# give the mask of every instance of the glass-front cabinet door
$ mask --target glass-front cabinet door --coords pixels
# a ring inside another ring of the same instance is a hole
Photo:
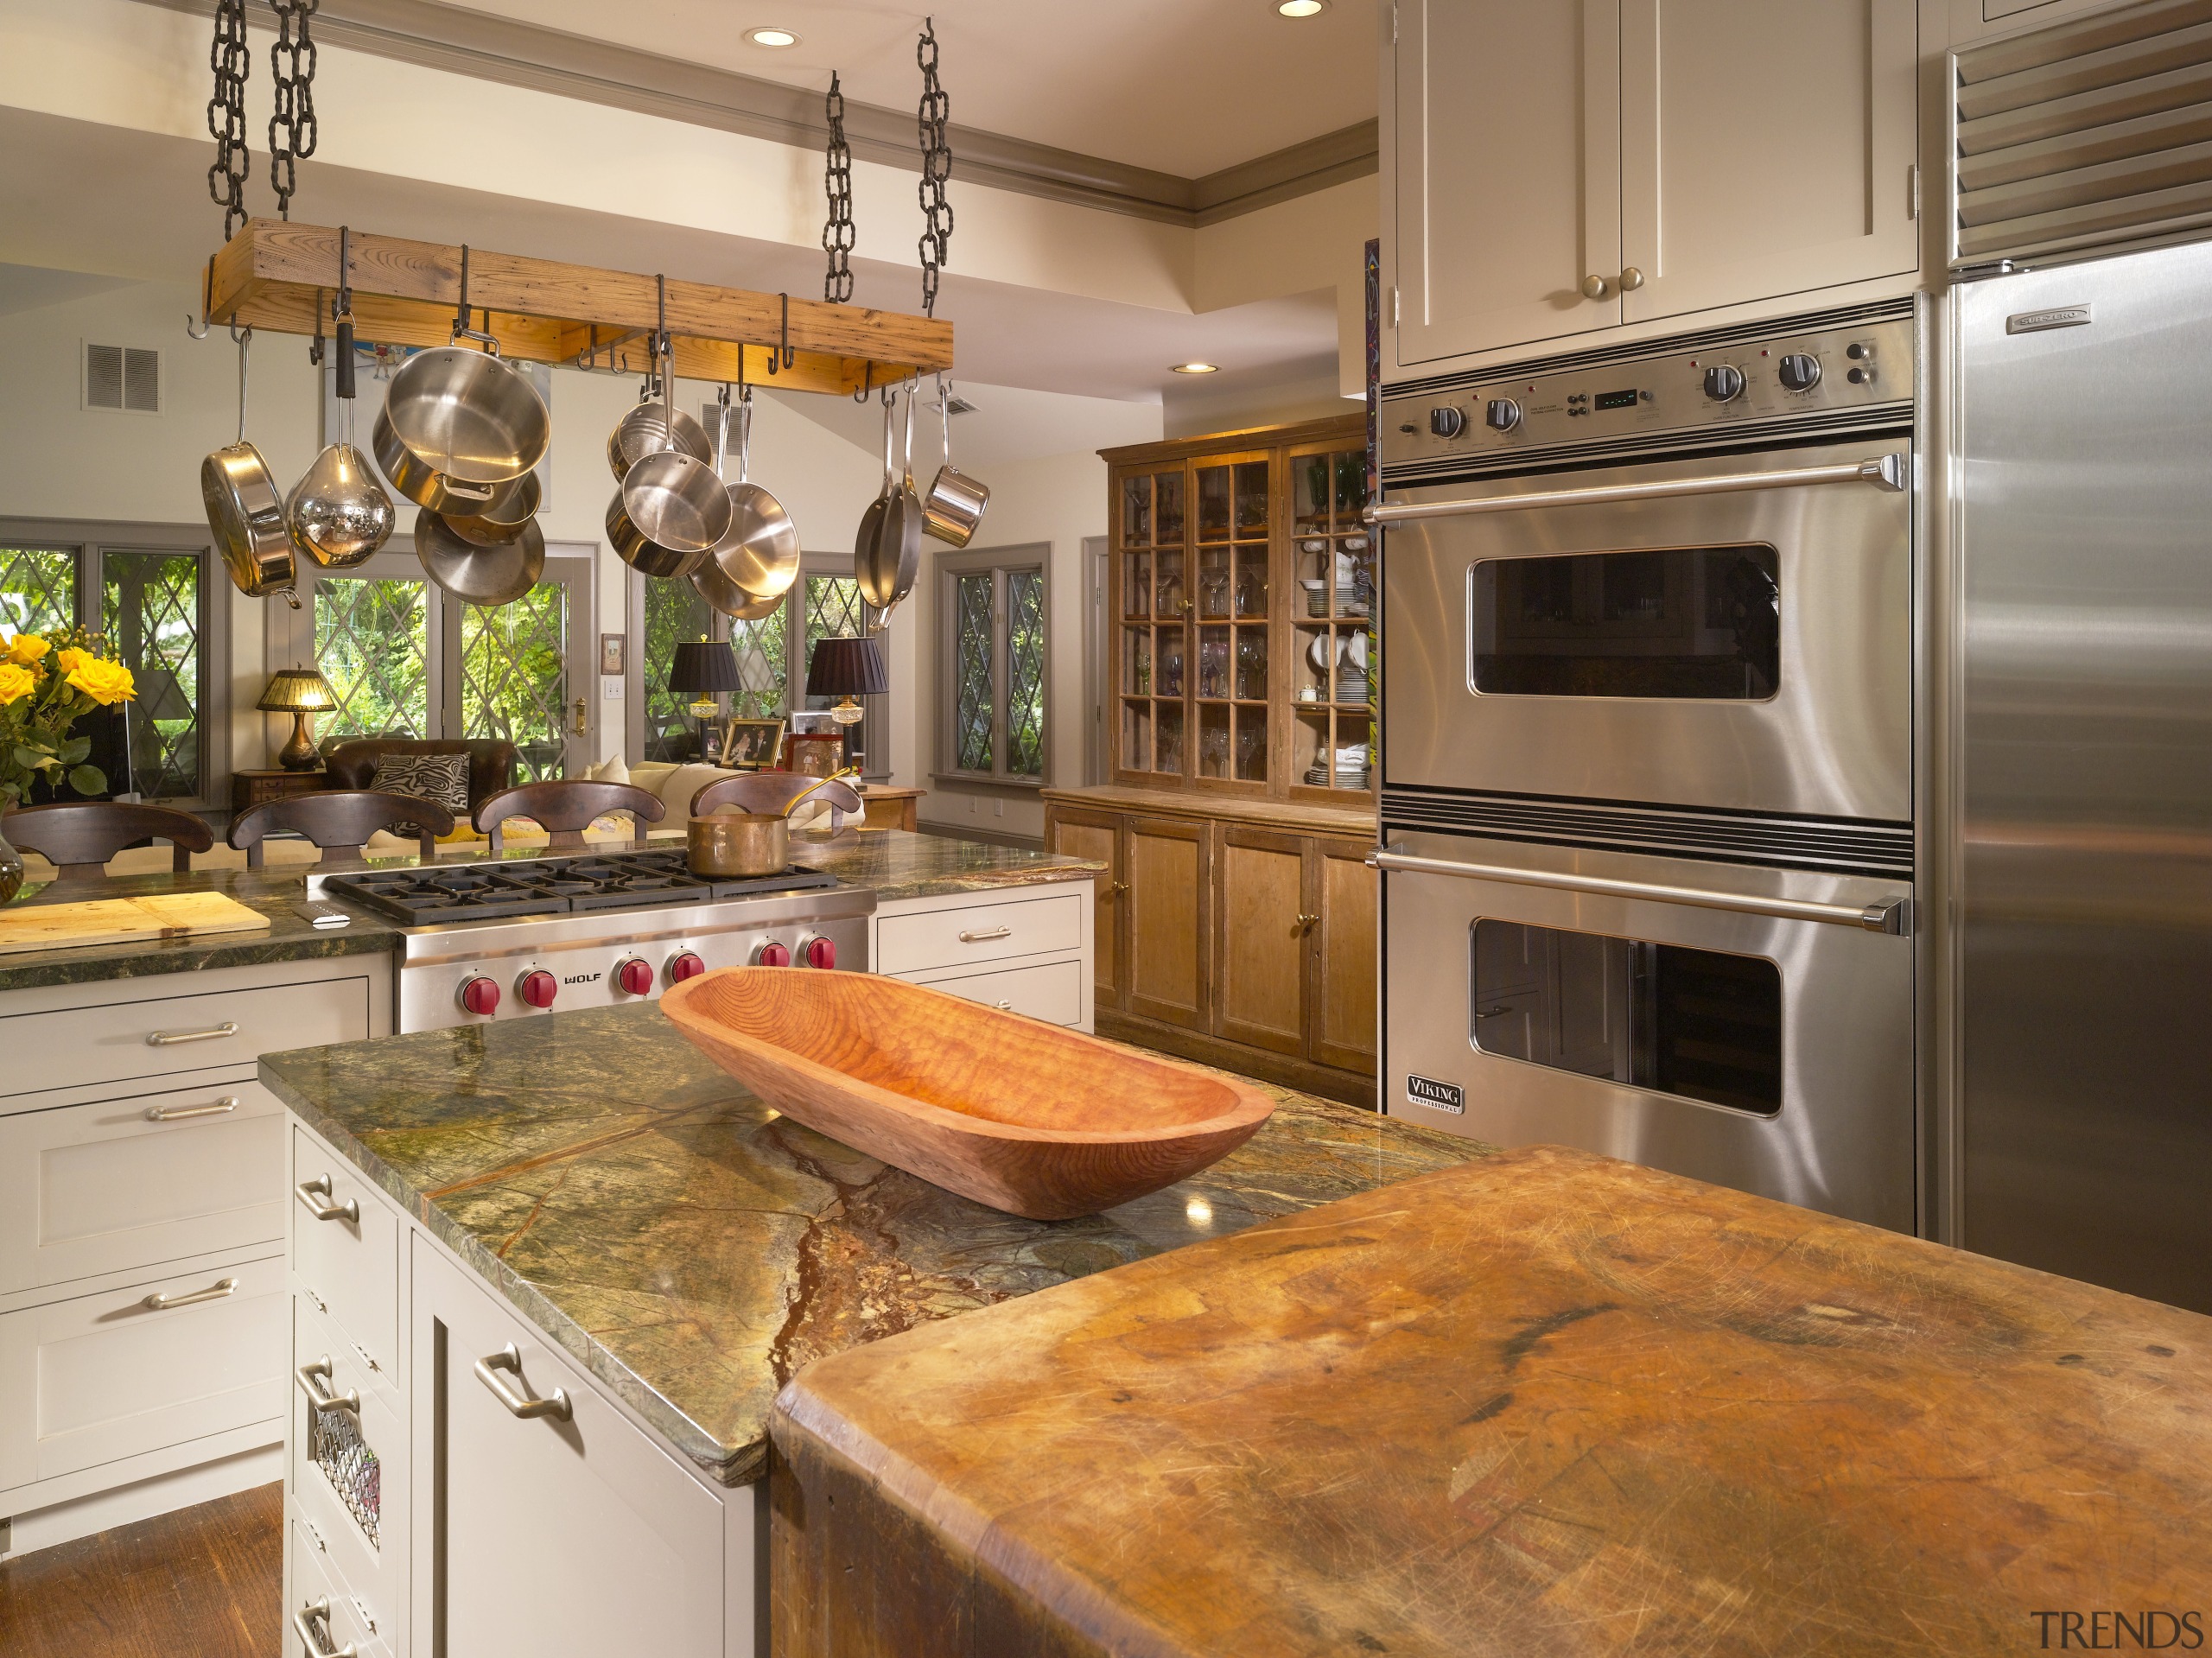
[[[1116,781],[1135,787],[1180,788],[1357,805],[1370,791],[1372,767],[1375,540],[1359,518],[1366,504],[1365,449],[1356,422],[1332,422],[1283,430],[1274,446],[1253,446],[1251,432],[1209,450],[1197,439],[1179,455],[1140,451],[1119,460],[1111,474],[1113,552],[1111,699]]]

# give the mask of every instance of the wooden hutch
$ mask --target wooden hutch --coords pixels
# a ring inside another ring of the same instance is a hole
[[[1367,497],[1364,417],[1356,414],[1331,420],[1109,449],[1109,684],[1090,688],[1108,704],[1111,786],[1046,791],[1047,845],[1110,865],[1097,889],[1097,1020],[1100,1032],[1369,1107],[1375,1103],[1376,873],[1363,862],[1375,843],[1375,535],[1359,518]]]

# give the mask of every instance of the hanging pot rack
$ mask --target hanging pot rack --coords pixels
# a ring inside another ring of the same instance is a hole
[[[360,338],[431,348],[452,342],[455,300],[466,266],[469,307],[506,359],[636,373],[647,359],[658,313],[655,276],[350,232],[353,307]],[[743,380],[776,389],[842,395],[953,368],[953,327],[949,321],[671,279],[665,289],[676,374],[709,382]],[[319,333],[331,298],[328,274],[340,257],[340,229],[254,218],[213,259],[202,320],[310,336]]]

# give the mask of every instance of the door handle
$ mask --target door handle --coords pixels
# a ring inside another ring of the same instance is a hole
[[[155,1032],[149,1034],[145,1042],[150,1046],[175,1045],[233,1037],[238,1033],[239,1026],[235,1021],[226,1021],[217,1026],[200,1030],[180,1032]]]
[[[1883,934],[1904,935],[1911,930],[1910,899],[1897,896],[1863,905],[1781,899],[1493,865],[1480,865],[1406,854],[1395,845],[1371,853],[1364,861],[1381,870],[1427,873],[1510,883],[1581,893],[1673,903],[1778,918],[1851,925]]]
[[[193,1107],[149,1107],[143,1114],[146,1120],[153,1122],[177,1121],[226,1114],[234,1111],[240,1103],[239,1096],[226,1096],[216,1102]]]
[[[345,1220],[358,1223],[359,1220],[359,1200],[350,1199],[342,1204],[322,1201],[333,1196],[332,1176],[326,1174],[296,1186],[296,1193],[318,1221]]]
[[[237,1279],[226,1277],[206,1289],[173,1297],[159,1293],[148,1295],[142,1303],[146,1309],[155,1311],[168,1310],[229,1297],[236,1291]]]
[[[574,702],[574,720],[573,734],[588,734],[588,705],[587,699],[579,696]]]
[[[962,931],[957,935],[960,942],[968,943],[986,942],[1011,937],[1011,927],[1003,925],[995,929],[977,931]]]
[[[332,1375],[332,1361],[327,1354],[316,1361],[297,1368],[295,1372],[296,1379],[308,1394],[314,1408],[319,1413],[344,1411],[358,1416],[362,1406],[358,1390],[336,1394],[323,1386],[320,1379]]]
[[[329,1600],[326,1598],[303,1604],[291,1621],[309,1658],[359,1658],[357,1648],[350,1643],[341,1648],[328,1644],[327,1624],[330,1610]],[[322,1633],[316,1633],[316,1624],[321,1624]]]
[[[1391,505],[1368,505],[1362,516],[1370,524],[1408,523],[1442,518],[1567,506],[1620,503],[1844,483],[1866,483],[1886,492],[1903,492],[1910,482],[1910,459],[1899,452],[1851,462],[1756,473],[1727,474]]]
[[[524,1420],[550,1416],[564,1421],[573,1420],[573,1407],[564,1390],[556,1388],[549,1398],[533,1399],[509,1388],[496,1372],[509,1371],[520,1380],[522,1367],[518,1348],[511,1342],[497,1352],[477,1361],[474,1368],[477,1377],[500,1401],[512,1415]]]

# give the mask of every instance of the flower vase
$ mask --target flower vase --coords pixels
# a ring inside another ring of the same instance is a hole
[[[11,902],[20,892],[24,881],[25,867],[20,854],[6,839],[3,833],[0,833],[0,906]]]

